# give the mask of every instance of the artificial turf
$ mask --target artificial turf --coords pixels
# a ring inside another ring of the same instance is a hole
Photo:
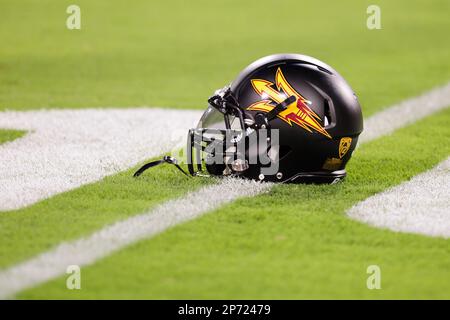
[[[75,3],[81,8],[81,30],[68,30],[65,25],[68,15],[65,10],[74,1],[34,0],[3,0],[0,5],[2,16],[0,23],[0,109],[73,108],[100,107],[155,106],[185,108],[205,108],[207,97],[217,89],[227,84],[247,65],[256,59],[269,54],[284,52],[302,53],[319,58],[337,69],[350,83],[360,98],[367,116],[386,106],[446,82],[450,77],[450,43],[443,38],[450,25],[448,14],[450,4],[448,0],[420,1],[376,1],[381,9],[381,30],[370,30],[366,28],[367,8],[374,1],[274,1],[270,0],[188,1],[183,0],[159,1],[136,0],[132,2],[98,0],[94,1],[80,0]]]
[[[221,298],[231,299],[316,298],[435,298],[450,299],[450,284],[447,280],[450,276],[450,240],[381,230],[350,220],[344,212],[358,201],[408,179],[434,166],[450,154],[449,135],[450,108],[442,112],[401,130],[392,135],[361,146],[357,151],[348,168],[349,176],[345,182],[334,185],[278,185],[269,193],[249,199],[239,200],[196,220],[176,227],[152,239],[140,242],[99,261],[94,266],[82,268],[82,290],[66,290],[64,276],[21,294],[18,298],[163,298],[174,299]],[[368,265],[378,265],[381,269],[381,290],[368,290],[366,285]]]
[[[295,52],[314,56],[330,64],[345,77],[358,95],[366,118],[384,108],[450,80],[450,43],[443,38],[450,26],[448,1],[376,1],[382,11],[382,30],[368,30],[366,8],[372,1],[319,2],[315,1],[171,1],[161,2],[138,0],[131,2],[78,0],[82,16],[82,30],[68,30],[65,26],[67,6],[74,2],[63,0],[21,1],[3,0],[0,5],[0,110],[22,110],[44,108],[64,108],[157,106],[171,108],[204,108],[208,96],[216,89],[230,82],[245,65],[264,55],[282,52]],[[275,187],[269,194],[238,201],[197,220],[177,227],[150,240],[140,242],[82,270],[82,291],[67,291],[63,277],[22,293],[19,298],[368,298],[449,298],[449,241],[375,229],[347,219],[343,212],[353,204],[430,168],[449,155],[450,111],[444,111],[397,132],[360,147],[349,165],[349,177],[344,183],[331,186],[284,185]],[[105,225],[151,209],[158,204],[214,181],[194,179],[188,180],[171,167],[159,167],[137,180],[131,178],[132,170],[122,172],[98,182],[48,199],[23,209],[0,213],[0,268],[6,268],[53,247],[61,242],[87,235]],[[365,285],[368,264],[379,264],[382,271],[382,290],[368,290]],[[24,133],[0,129],[0,144],[18,138]]]

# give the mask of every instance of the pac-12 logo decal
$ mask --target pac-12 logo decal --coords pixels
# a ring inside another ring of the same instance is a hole
[[[352,138],[348,137],[343,137],[345,138],[341,138],[339,148],[339,158],[342,158],[347,153],[350,148],[352,140]]]
[[[313,130],[331,139],[331,137],[319,122],[323,120],[307,105],[312,103],[306,99],[293,88],[288,82],[284,76],[280,68],[278,68],[275,77],[275,85],[272,82],[262,79],[252,79],[251,84],[258,95],[260,95],[263,100],[257,102],[248,107],[247,110],[268,112],[272,110],[276,104],[283,102],[287,97],[294,96],[296,97],[296,101],[289,105],[286,110],[279,113],[277,117],[291,125],[294,123],[306,130],[312,133]],[[276,84],[276,90],[273,88]]]

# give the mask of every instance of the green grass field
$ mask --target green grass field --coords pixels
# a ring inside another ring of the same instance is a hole
[[[450,30],[449,1],[376,1],[382,11],[382,30],[366,29],[366,8],[372,1],[315,2],[297,1],[132,1],[77,1],[82,13],[82,30],[68,30],[65,26],[67,6],[74,1],[21,1],[3,0],[0,5],[0,110],[23,110],[47,108],[130,107],[141,106],[198,109],[205,107],[207,97],[216,89],[231,81],[243,67],[259,57],[278,52],[298,52],[316,57],[330,64],[346,78],[358,95],[366,118],[388,106],[447,82],[450,78],[450,43],[443,37]],[[348,167],[349,177],[344,183],[326,186],[302,185],[278,185],[266,194],[232,203],[193,221],[175,227],[153,238],[139,242],[82,269],[82,290],[67,290],[64,276],[22,292],[16,297],[25,299],[56,298],[151,298],[155,299],[188,298],[357,298],[442,298],[450,299],[450,240],[380,230],[348,219],[344,212],[354,204],[431,168],[450,155],[450,113],[447,109],[384,137],[361,146],[355,153]],[[149,210],[157,205],[215,181],[202,179],[188,180],[170,166],[163,166],[137,180],[131,178],[133,170],[121,172],[97,182],[53,197],[23,209],[0,213],[0,269],[5,269],[50,249],[62,242],[86,236],[106,225]],[[382,290],[366,289],[367,265],[378,264],[382,270]],[[24,132],[0,129],[0,143],[20,138]]]

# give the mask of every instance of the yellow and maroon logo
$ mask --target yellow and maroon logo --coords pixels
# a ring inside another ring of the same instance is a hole
[[[269,81],[262,79],[252,79],[251,82],[254,89],[258,95],[260,95],[263,100],[257,102],[248,107],[247,110],[269,112],[275,107],[273,103],[279,104],[291,96],[296,96],[296,101],[289,105],[286,110],[281,112],[276,116],[292,126],[293,123],[312,133],[313,130],[331,139],[331,137],[319,122],[322,121],[318,115],[310,108],[308,106],[311,102],[306,99],[293,88],[288,82],[284,76],[280,68],[278,68],[275,77],[275,84]],[[277,91],[273,88],[276,84]]]

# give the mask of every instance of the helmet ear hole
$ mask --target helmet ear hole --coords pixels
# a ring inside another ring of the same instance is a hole
[[[328,100],[329,99],[324,99],[324,127],[327,127],[333,122],[332,119],[330,104]]]

